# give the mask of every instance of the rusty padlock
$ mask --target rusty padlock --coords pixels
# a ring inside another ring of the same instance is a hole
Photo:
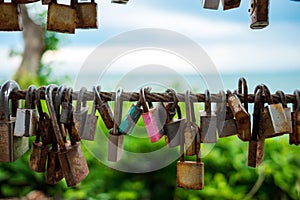
[[[243,140],[250,139],[249,137],[251,126],[251,122],[250,115],[246,110],[242,104],[240,100],[237,95],[232,93],[228,90],[227,92],[228,100],[227,102],[233,115],[235,119],[237,128],[237,132],[239,133],[239,138],[242,138]]]
[[[1,137],[0,144],[0,162],[13,162],[27,152],[29,148],[29,141],[27,137],[17,137],[13,134],[15,123],[16,109],[18,108],[19,102],[18,100],[12,100],[11,104],[13,109],[10,109],[10,100],[9,102],[10,95],[13,90],[18,90],[20,89],[18,85],[15,81],[9,80],[4,83],[1,88],[0,93],[0,139]]]
[[[45,122],[42,121],[47,120],[45,117],[45,113],[43,112],[42,107],[40,101],[40,95],[42,88],[37,89],[37,105],[39,112],[40,110],[39,117],[39,121],[35,140],[32,144],[30,157],[29,166],[33,171],[40,172],[45,172],[46,167],[46,163],[48,155],[48,144],[50,143],[46,143],[46,141],[42,139],[45,134],[49,134],[49,124],[47,121]]]
[[[59,125],[57,119],[55,115],[55,109],[53,103],[52,97],[53,91],[53,85],[49,85],[46,90],[46,97],[47,107],[49,111],[53,129],[55,136],[60,148],[58,152],[58,156],[60,165],[64,176],[68,186],[74,186],[81,182],[84,178],[88,175],[89,171],[86,161],[81,148],[80,142],[71,141],[71,144],[67,142],[67,143],[63,140],[63,136],[60,131]]]
[[[249,9],[251,20],[250,28],[253,29],[261,29],[267,27],[269,24],[269,16],[268,18],[269,12],[269,0],[251,0],[250,9]]]
[[[191,156],[196,154],[196,148],[197,142],[196,137],[198,133],[199,135],[199,128],[197,124],[196,125],[196,120],[194,110],[194,106],[192,101],[191,100],[191,91],[189,90],[187,90],[185,94],[185,98],[186,116],[186,126],[184,130],[184,138],[185,148],[185,152],[187,156]]]
[[[75,7],[77,13],[78,21],[76,24],[76,28],[87,29],[94,28],[98,28],[97,15],[97,3],[93,0],[89,3],[85,2],[83,3],[79,3],[78,0],[76,0]]]
[[[74,111],[73,110],[72,99],[73,90],[72,87],[70,87],[65,91],[63,100],[61,105],[62,109],[61,110],[60,123],[67,124],[72,123],[70,122],[74,120],[73,119],[71,120],[70,116],[70,112]]]
[[[127,4],[129,0],[111,0],[111,3],[123,4]]]
[[[289,135],[289,144],[293,144],[298,146],[300,143],[300,92],[299,90],[295,90],[294,93],[294,97],[295,95],[296,100],[293,104],[292,121],[292,131]]]
[[[263,104],[261,101],[262,92],[263,88],[258,86],[255,90],[255,100],[253,118],[252,137],[250,141],[249,140],[248,153],[248,166],[252,167],[256,167],[260,165],[262,162],[264,158],[264,145],[265,139],[261,134],[260,136],[261,128],[261,121],[263,108]]]
[[[122,116],[122,106],[123,102],[122,97],[122,92],[123,92],[122,88],[118,88],[118,89],[115,95],[114,117],[114,125],[113,129],[111,129],[109,133],[108,152],[108,161],[117,162],[122,158],[124,145],[124,135],[120,134],[119,131],[119,126],[121,122]]]
[[[151,143],[156,142],[160,140],[164,134],[163,127],[166,121],[167,114],[166,111],[164,107],[161,103],[157,104],[154,108],[152,103],[149,99],[148,101],[149,109],[146,103],[146,94],[144,93],[149,93],[150,90],[144,91],[147,89],[143,88],[140,91],[140,101],[142,105],[143,110],[142,117]]]
[[[107,101],[102,100],[100,95],[101,87],[99,86],[97,86],[97,91],[95,91],[96,99],[96,108],[98,111],[104,123],[107,128],[108,129],[112,129],[114,125],[114,117],[111,109]]]
[[[84,87],[82,87],[79,92],[77,101],[76,108],[75,112],[73,113],[74,123],[75,121],[75,126],[79,134],[79,135],[83,135],[84,128],[84,124],[85,125],[88,113],[88,108],[86,104],[86,100],[84,98],[84,93],[88,92],[86,91],[88,90]]]
[[[283,107],[281,103],[277,103],[277,104],[273,103],[273,99],[269,90],[266,86],[262,84],[263,90],[263,92],[268,103],[268,104],[264,109],[262,115],[261,126],[263,130],[263,134],[265,138],[269,138],[278,136],[289,133],[291,130],[290,131],[290,126],[285,115]]]
[[[205,109],[204,111],[200,111],[200,130],[201,142],[204,143],[216,143],[217,141],[217,135],[216,137],[217,131],[216,133],[217,127],[217,118],[215,112],[214,113],[211,109],[211,98],[209,90],[205,90]]]
[[[71,4],[67,5],[57,4],[57,0],[52,0],[50,4],[49,2],[48,8],[47,23],[47,29],[48,31],[52,31],[64,33],[70,33],[74,34],[75,32],[77,20],[77,16],[75,7],[74,0],[71,0]]]
[[[235,8],[238,8],[240,5],[241,0],[222,0],[223,8],[223,10],[227,10]]]
[[[58,122],[60,129],[61,132],[64,140],[66,143],[67,133],[67,128],[66,124],[62,123],[60,123],[61,113],[61,105],[64,97],[63,97],[67,90],[67,89],[64,85],[60,85],[62,86],[58,87],[54,100],[54,107],[56,114],[56,118]]]
[[[180,151],[180,159],[177,163],[177,172],[176,179],[177,187],[188,189],[199,190],[203,190],[204,188],[204,163],[200,161],[201,156],[200,149],[200,142],[197,142],[196,151],[196,162],[192,161],[185,161],[184,158],[184,136],[185,135],[181,134]],[[200,137],[198,132],[198,135],[195,137]],[[200,138],[196,139],[196,140],[200,141]]]
[[[284,113],[289,124],[290,129],[289,133],[291,133],[293,129],[292,126],[292,115],[291,108],[288,107],[286,99],[286,94],[285,96],[284,92],[279,90],[280,91],[276,91],[276,93],[280,98],[280,102],[281,102],[283,107]]]
[[[142,112],[140,99],[136,104],[132,104],[129,110],[125,116],[124,117],[119,126],[119,130],[120,134],[130,134],[141,116]]]
[[[25,107],[21,109],[22,108],[17,109],[16,121],[14,131],[14,136],[23,137],[23,136],[28,137],[36,135],[37,124],[38,120],[38,114],[36,108],[35,110],[36,104],[36,87],[34,86],[30,86],[27,91],[25,101]]]
[[[203,7],[203,8],[208,9],[218,10],[219,5],[220,1],[221,0],[204,0]]]
[[[20,6],[13,1],[10,3],[5,3],[4,0],[0,0],[0,31],[21,31],[23,28],[22,21]]]
[[[219,138],[230,137],[228,136],[236,135],[237,133],[237,129],[236,120],[235,120],[232,112],[225,99],[225,103],[224,100],[225,98],[226,100],[226,95],[224,91],[220,91],[219,93],[221,97],[221,101],[217,104],[218,109],[217,110],[217,120],[218,134]],[[225,116],[224,117],[224,112],[225,112]],[[225,111],[223,109],[225,108]]]
[[[247,82],[245,78],[241,77],[238,82],[238,89],[236,93],[236,95],[243,95],[243,103],[242,105],[245,111],[248,113],[248,87]],[[251,121],[244,121],[247,123],[243,124],[243,121],[240,121],[240,123],[237,123],[238,138],[239,137],[242,141],[250,141],[251,139]]]
[[[172,97],[173,101],[172,103],[168,103],[166,106],[167,116],[167,120],[165,125],[164,126],[165,141],[166,141],[168,147],[176,147],[180,145],[180,135],[182,135],[185,129],[186,125],[186,119],[183,119],[182,116],[181,110],[178,104],[179,101],[176,93],[174,89],[170,89],[166,90],[167,95],[168,94]],[[176,113],[177,113],[178,119],[173,119]]]
[[[93,141],[95,136],[96,128],[97,126],[98,116],[95,115],[96,111],[96,101],[95,92],[96,88],[94,86],[94,97],[91,113],[87,115],[86,121],[84,127],[84,131],[81,133],[80,138],[83,140],[89,140]]]

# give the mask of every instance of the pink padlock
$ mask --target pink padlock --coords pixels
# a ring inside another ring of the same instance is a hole
[[[166,121],[167,114],[165,109],[161,103],[156,105],[154,108],[153,105],[151,101],[148,101],[149,109],[146,103],[145,90],[143,87],[140,91],[140,101],[142,105],[143,109],[142,117],[145,124],[148,135],[151,143],[159,141],[162,137],[164,133],[163,131],[163,127]]]

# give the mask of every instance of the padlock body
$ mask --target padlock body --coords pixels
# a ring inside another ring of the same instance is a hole
[[[249,128],[245,129],[239,129],[239,128],[237,125],[238,129],[237,127],[238,133],[238,137],[243,141],[250,141],[251,139],[251,130],[250,125],[249,123]]]
[[[182,135],[185,129],[186,125],[186,119],[176,119],[178,120],[171,121],[171,122],[164,125],[164,131],[166,139],[166,144],[167,142],[168,147],[176,147],[180,145],[180,135]]]
[[[67,102],[63,102],[62,105],[62,109],[60,117],[60,123],[64,123],[65,124],[70,123],[69,115],[70,117],[70,111],[72,111],[73,107],[71,106],[73,105]]]
[[[133,104],[130,108],[128,112],[125,116],[123,120],[122,121],[119,126],[119,130],[120,134],[129,134],[131,133],[133,129],[140,117],[142,113],[142,109]]]
[[[223,124],[223,127],[219,129],[218,127],[218,133],[218,134],[220,138],[227,137],[234,135],[238,134],[237,133],[237,129],[236,122],[234,119],[226,119]],[[219,128],[220,126],[218,125]]]
[[[38,172],[45,172],[46,167],[46,163],[48,154],[48,148],[47,146],[43,146],[41,142],[39,143],[37,143],[33,142],[32,144],[31,153],[30,157],[29,166],[33,171]]]
[[[81,182],[84,178],[88,175],[89,171],[86,160],[83,153],[81,148],[81,144],[78,142],[74,145],[67,145],[67,147],[66,151],[62,151],[58,153],[58,155],[63,174],[67,183],[68,186],[74,186]]]
[[[203,7],[207,9],[208,9],[218,10],[220,0],[204,0],[204,4]]]
[[[262,133],[261,132],[261,137],[269,138],[274,137],[291,132],[289,122],[288,122],[283,109],[282,104],[278,103],[280,104],[272,104],[265,107],[264,110],[262,114],[261,127],[264,127]]]
[[[46,177],[45,182],[48,184],[52,185],[56,184],[61,180],[64,178],[64,177],[60,163],[58,156],[58,151],[55,151],[51,149],[48,152],[48,160],[47,164]]]
[[[12,121],[0,121],[0,162],[12,162],[16,160],[24,154],[29,150],[29,142],[28,138],[24,137],[17,137],[13,136],[13,133],[15,121],[11,120]]]
[[[292,115],[291,108],[287,107],[289,108],[283,108],[284,112],[284,113],[289,124],[290,130],[289,134],[290,133],[291,133],[293,129],[292,122]]]
[[[294,111],[296,112],[292,112],[292,130],[293,130],[289,135],[289,144],[299,145],[300,143],[300,111]]]
[[[223,6],[223,10],[227,10],[235,8],[238,8],[240,5],[241,0],[222,0]]]
[[[14,131],[14,135],[20,137],[26,136],[24,137],[35,136],[36,134],[38,118],[38,115],[37,110],[33,109],[18,109],[17,111],[15,127]]]
[[[108,149],[108,161],[116,162],[120,160],[122,158],[124,145],[124,135],[115,135],[109,134]]]
[[[177,187],[179,187],[187,189],[200,190],[204,189],[204,163],[202,162],[197,163],[192,161],[186,161],[182,162],[178,161],[177,164],[177,178],[176,176],[177,182]]]
[[[74,112],[73,115],[73,119],[75,124],[75,128],[77,129],[79,135],[83,135],[84,133],[84,127],[86,123],[86,121],[88,114],[88,107],[82,107],[80,111],[78,112]]]
[[[187,125],[184,131],[184,136],[185,152],[187,156],[192,156],[196,154],[196,137],[199,132],[198,126],[192,123],[191,122],[191,126]]]
[[[92,114],[89,114],[87,117],[86,122],[84,126],[84,131],[81,133],[80,138],[83,140],[88,140],[93,141],[95,136],[97,124],[98,118],[99,117]]]
[[[77,19],[76,10],[74,9],[70,6],[66,5],[62,5],[54,3],[50,3],[48,9],[48,10],[47,31],[52,31],[64,33],[75,33],[76,23]]]
[[[104,123],[107,128],[108,129],[112,129],[114,125],[114,121],[112,120],[114,119],[112,111],[108,104],[108,102],[104,102],[98,107],[97,108],[98,112],[99,112],[102,119]]]
[[[215,114],[213,112],[211,115],[207,115],[207,113],[203,111],[201,111],[200,114],[200,128],[201,142],[204,143],[216,143],[217,141],[216,133],[217,127],[217,118]]]
[[[250,11],[251,21],[250,28],[253,29],[260,29],[264,28],[269,25],[268,13],[269,11],[269,0],[251,0],[251,6]]]
[[[22,19],[20,13],[20,6],[14,3],[0,3],[0,31],[21,31],[22,29]]]
[[[76,24],[76,28],[83,28],[81,29],[90,28],[98,28],[97,17],[97,3],[93,2],[89,3],[80,3],[75,5],[76,13],[77,11],[78,23]]]
[[[156,107],[149,109],[149,112],[143,113],[142,112],[142,117],[145,124],[146,128],[151,143],[159,141],[164,134],[163,129],[164,124],[166,119],[166,113],[160,113],[162,112],[160,107]],[[165,111],[165,110],[163,107],[162,109]]]
[[[249,141],[248,156],[248,166],[252,167],[256,167],[260,165],[262,162],[264,158],[264,139],[261,139],[256,141],[252,140]]]

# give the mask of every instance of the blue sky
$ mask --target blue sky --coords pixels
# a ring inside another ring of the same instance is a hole
[[[300,3],[287,0],[275,1],[270,1],[270,26],[262,30],[253,30],[249,29],[250,19],[248,11],[250,1],[242,1],[241,6],[235,9],[223,11],[220,4],[219,10],[211,10],[203,9],[201,1],[199,0],[184,1],[180,0],[130,0],[127,5],[121,5],[111,4],[109,0],[97,1],[98,5],[98,12],[99,30],[77,30],[75,35],[63,34],[59,34],[63,39],[63,44],[58,52],[52,53],[48,53],[43,59],[46,61],[55,61],[53,68],[62,73],[72,73],[76,74],[90,53],[99,45],[106,40],[120,33],[140,28],[162,28],[171,30],[185,35],[195,41],[206,51],[213,61],[219,71],[223,73],[242,72],[265,72],[270,70],[279,72],[283,70],[294,71],[299,69],[300,59]],[[21,33],[10,33],[0,32],[0,68],[2,73],[6,76],[10,76],[18,66],[20,62],[19,58],[7,59],[9,49],[14,48],[22,49],[22,37]],[[30,13],[33,14],[47,8],[38,2],[30,6]],[[144,59],[141,55],[139,59]]]

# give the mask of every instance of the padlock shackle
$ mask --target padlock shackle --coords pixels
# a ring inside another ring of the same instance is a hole
[[[140,96],[139,100],[141,103],[141,105],[143,109],[143,113],[145,113],[149,112],[149,109],[146,103],[145,88],[141,88],[140,91]]]
[[[119,135],[119,126],[122,120],[122,107],[123,101],[122,96],[123,90],[122,88],[118,88],[115,94],[115,98],[114,115],[114,120],[113,133],[111,134],[115,135]]]
[[[261,97],[263,92],[263,88],[259,87],[261,88],[255,89],[255,99],[254,106],[253,119],[252,136],[251,140],[253,141],[257,141],[260,134],[259,135],[260,127],[260,122],[262,115],[263,108],[263,104],[261,102]]]
[[[61,105],[64,93],[67,89],[64,85],[62,85],[58,88],[58,92],[57,90],[54,103],[54,106],[56,113],[57,120],[60,121],[60,105]]]
[[[209,115],[211,115],[211,97],[210,93],[208,89],[206,89],[205,92],[205,112]]]
[[[36,87],[33,85],[31,85],[28,89],[26,93],[25,100],[25,109],[35,109],[36,105]]]
[[[10,105],[9,101],[11,92],[15,90],[19,90],[20,88],[18,84],[15,81],[11,80],[7,80],[2,86],[0,92],[0,120],[4,120],[9,121],[10,119]],[[12,100],[12,112],[11,116],[15,117],[14,116],[16,115],[16,111],[19,105],[19,101],[17,100]]]
[[[185,97],[185,102],[186,112],[187,126],[190,127],[191,125],[192,120],[191,117],[191,102],[190,95],[191,97],[191,92],[190,90],[186,90]]]
[[[286,97],[285,93],[281,90],[277,90],[279,91],[276,91],[276,94],[280,97],[280,101],[282,104],[283,108],[288,108],[287,104]]]
[[[76,111],[74,112],[80,112],[81,110],[82,105],[85,106],[82,104],[85,104],[83,103],[87,101],[84,101],[84,95],[87,91],[87,88],[86,87],[82,87],[79,92],[78,95],[78,97],[76,107]]]
[[[271,93],[269,89],[266,85],[262,84],[261,85],[263,89],[263,92],[267,102],[269,105],[274,103]]]
[[[50,84],[46,89],[46,93],[45,94],[47,106],[49,112],[52,125],[54,133],[56,140],[60,146],[61,148],[66,149],[64,140],[63,139],[62,134],[61,134],[59,125],[56,117],[55,110],[53,103],[53,98],[52,100],[53,94],[53,90],[56,88],[55,85]]]
[[[45,88],[46,90],[45,86],[40,86],[42,87],[38,88],[36,93],[37,93],[36,97],[37,107],[40,118],[40,119],[44,119],[44,112],[42,108],[41,99],[41,92],[43,91],[45,94]]]
[[[94,116],[96,115],[96,93],[98,92],[94,91],[93,92],[93,102],[92,106],[91,115]]]
[[[175,113],[176,111],[176,109],[178,105],[179,100],[178,99],[176,91],[173,89],[167,89],[166,91],[166,95],[167,93],[170,97],[171,96],[173,103],[172,101],[172,106],[169,108],[168,113],[169,111]],[[170,114],[172,114],[171,112]]]
[[[293,105],[293,110],[294,112],[299,111],[300,111],[300,91],[297,89],[296,89],[293,94],[295,95],[296,99],[296,101]]]
[[[243,96],[243,100],[244,98],[243,105],[244,107],[247,112],[248,112],[248,101],[249,103],[248,96],[248,87],[247,82],[245,78],[241,77],[238,81],[238,94],[244,95]]]

